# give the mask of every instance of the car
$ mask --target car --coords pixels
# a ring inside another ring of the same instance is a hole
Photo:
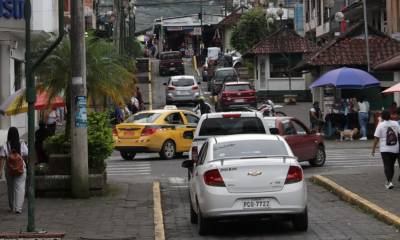
[[[159,65],[159,72],[160,76],[162,76],[173,73],[184,75],[185,71],[184,69],[184,65],[181,54],[179,51],[170,51],[166,52],[161,52],[159,55],[159,60],[160,58]]]
[[[217,103],[218,109],[223,111],[225,110],[234,109],[240,107],[250,107],[257,108],[256,92],[249,82],[225,82],[217,98]]]
[[[132,160],[137,153],[143,153],[154,152],[159,153],[162,159],[171,159],[176,156],[179,156],[190,150],[194,132],[199,120],[198,116],[194,113],[189,111],[179,109],[168,106],[164,109],[142,111],[129,117],[125,122],[116,126],[116,140],[113,147],[120,152],[122,158],[126,160]]]
[[[293,117],[265,117],[264,120],[270,129],[271,132],[278,134],[284,138],[287,142],[298,159],[298,161],[308,161],[311,166],[316,167],[320,167],[324,165],[326,160],[325,146],[322,136],[314,131],[309,130],[301,121]]]
[[[187,76],[183,75],[181,76],[174,76],[169,78],[168,82],[163,84],[166,86],[166,104],[171,105],[169,104],[184,103],[191,103],[196,104],[198,99],[201,95],[201,92],[199,84],[196,80],[194,76]]]
[[[221,89],[224,82],[235,82],[239,81],[239,78],[237,73],[235,69],[231,67],[227,67],[225,68],[219,68],[215,71],[213,76],[210,81],[207,82],[207,88],[209,92],[210,90],[212,95],[217,95]]]
[[[295,230],[306,231],[308,227],[307,198],[307,192],[302,169],[284,138],[276,135],[256,134],[241,134],[237,135],[217,136],[208,139],[201,149],[197,159],[187,160],[182,163],[182,167],[187,168],[191,176],[189,183],[190,219],[192,223],[197,223],[199,235],[209,234],[218,219],[225,219],[249,218],[256,220],[260,218],[271,217],[277,215],[291,220]]]
[[[270,134],[269,128],[267,124],[263,120],[262,114],[258,112],[234,111],[232,112],[220,112],[204,114],[201,116],[193,136],[193,140],[189,154],[189,158],[191,158],[198,155],[198,151],[199,151],[206,140],[210,137],[225,135],[258,133],[265,134]]]

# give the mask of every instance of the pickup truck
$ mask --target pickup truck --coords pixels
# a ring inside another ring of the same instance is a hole
[[[185,71],[184,69],[184,65],[181,54],[179,51],[170,51],[168,52],[164,52],[160,53],[159,72],[160,76],[162,76],[173,73],[180,75],[184,75]]]

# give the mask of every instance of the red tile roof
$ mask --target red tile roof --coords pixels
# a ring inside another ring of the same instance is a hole
[[[290,29],[284,28],[267,37],[263,40],[258,43],[249,50],[246,54],[256,54],[254,55],[277,53],[306,53],[315,50],[314,44],[307,39],[298,35],[295,31]]]
[[[238,8],[228,15],[222,20],[218,23],[219,26],[224,27],[231,26],[237,23],[239,20],[244,11],[248,8],[244,7],[241,7],[239,8]]]
[[[359,29],[364,25],[358,25],[353,27],[350,32],[341,37],[334,39],[311,54],[297,66],[294,68],[299,68],[303,69],[321,66],[363,66],[367,65],[366,51],[364,34]],[[397,41],[374,30],[372,30],[369,36],[370,62],[372,67],[373,66],[394,55],[400,52],[400,42]]]
[[[389,58],[376,65],[375,64],[374,70],[381,71],[396,71],[400,70],[400,53],[396,54],[396,55]]]

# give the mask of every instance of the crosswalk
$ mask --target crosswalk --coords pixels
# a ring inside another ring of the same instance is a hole
[[[108,159],[107,168],[107,175],[110,176],[118,176],[122,177],[127,176],[141,176],[150,175],[151,173],[151,165],[150,161],[126,161],[121,159],[121,157],[111,157]]]
[[[326,149],[326,161],[325,166],[328,167],[362,167],[383,166],[379,151],[373,157],[371,154],[371,149],[367,148],[363,149]]]

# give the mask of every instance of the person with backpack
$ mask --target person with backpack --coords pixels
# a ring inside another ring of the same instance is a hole
[[[380,151],[384,167],[384,172],[387,181],[385,185],[386,189],[392,189],[394,186],[392,182],[392,179],[394,175],[394,165],[399,153],[399,139],[400,129],[399,124],[395,121],[390,120],[390,111],[384,110],[381,115],[382,120],[377,126],[374,134],[375,138],[372,149],[372,156],[374,156],[376,147],[379,144]]]
[[[23,141],[20,141],[18,129],[15,127],[10,127],[8,131],[7,141],[4,146],[0,148],[0,159],[5,162],[5,173],[7,184],[8,199],[9,205],[11,211],[18,214],[22,213],[22,209],[24,201],[25,194],[26,172],[26,165],[24,160],[28,155],[28,149],[26,145]]]
[[[193,111],[199,115],[201,116],[202,115],[207,113],[211,113],[211,108],[210,104],[206,102],[203,96],[201,96],[198,100],[199,103],[198,104],[194,109]]]

